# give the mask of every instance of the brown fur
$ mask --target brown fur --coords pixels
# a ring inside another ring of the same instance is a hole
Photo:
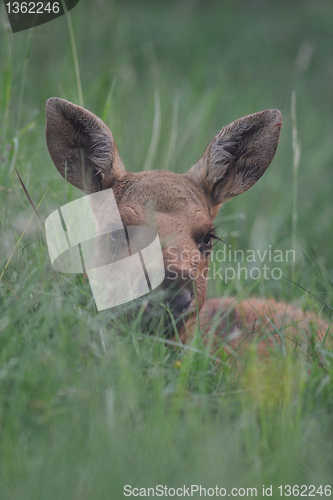
[[[313,345],[318,341],[321,345],[325,342],[326,347],[329,343],[328,331],[329,327],[327,322],[317,317],[313,312],[303,311],[294,305],[276,301],[272,299],[267,299],[252,297],[237,303],[235,298],[228,297],[220,299],[211,299],[206,302],[201,312],[201,319],[200,323],[203,330],[214,335],[214,348],[222,345],[225,350],[237,352],[242,355],[252,341],[256,341],[259,355],[263,356],[268,354],[270,350],[278,346],[280,351],[291,352],[300,349],[309,355]]]
[[[205,304],[209,258],[211,250],[211,235],[215,232],[213,223],[221,205],[226,201],[250,188],[263,174],[273,158],[278,144],[282,119],[278,110],[267,110],[240,119],[223,128],[209,144],[200,160],[185,174],[177,174],[166,170],[135,173],[126,172],[121,160],[112,134],[103,122],[89,111],[59,98],[50,98],[47,103],[47,119],[46,136],[48,148],[57,169],[71,184],[88,193],[112,188],[124,226],[148,225],[157,229],[162,245],[166,276],[161,288],[168,294],[166,298],[175,317],[181,319],[178,323],[181,339],[186,341],[195,318],[197,309],[201,311],[201,324],[206,331],[218,312],[220,317],[216,326],[216,338],[228,339],[231,349],[240,348],[251,339],[276,332],[258,345],[263,352],[274,342],[273,337],[281,338],[286,322],[294,321],[296,325],[287,328],[288,335],[297,343],[297,331],[303,330],[303,324],[313,320],[313,315],[303,313],[293,306],[262,299],[252,299],[233,306],[234,299],[213,299]],[[96,210],[97,221],[101,226],[108,222],[108,204]],[[318,338],[322,339],[326,328],[325,323],[317,322]]]

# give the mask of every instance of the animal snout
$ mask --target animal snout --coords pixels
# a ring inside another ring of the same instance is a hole
[[[179,290],[175,295],[170,302],[171,311],[175,317],[178,317],[186,314],[191,308],[192,304],[194,304],[194,292],[186,288]]]
[[[167,274],[162,284],[163,296],[163,302],[168,306],[174,317],[178,317],[184,315],[189,312],[191,308],[195,303],[194,284],[192,280],[173,279]]]
[[[180,281],[176,282],[174,281],[170,282],[167,277],[160,286],[151,293],[147,307],[146,312],[158,316],[164,312],[169,311],[175,319],[183,318],[194,309],[195,301],[195,296],[193,284],[192,282],[182,282]]]
[[[189,315],[195,311],[196,281],[196,275],[194,275],[195,268],[186,261],[184,262],[179,258],[175,260],[168,259],[171,255],[168,248],[164,250],[164,256],[165,277],[161,284],[151,292],[146,309],[146,313],[156,317],[161,315],[161,313],[167,313],[167,318],[170,312],[174,319],[181,321],[186,320]]]

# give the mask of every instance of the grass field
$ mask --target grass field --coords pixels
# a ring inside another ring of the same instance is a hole
[[[110,322],[110,311],[97,313],[88,283],[79,275],[55,273],[50,264],[45,238],[17,176],[16,168],[43,221],[55,208],[82,195],[61,178],[50,159],[45,142],[45,100],[54,95],[83,105],[104,119],[113,132],[127,169],[166,168],[183,173],[199,158],[209,141],[223,126],[240,117],[267,108],[279,108],[283,116],[281,139],[274,161],[262,179],[250,191],[226,204],[218,218],[219,234],[229,248],[248,250],[296,250],[296,261],[278,263],[286,280],[209,280],[209,296],[225,295],[274,297],[320,313],[330,322],[332,317],[333,286],[333,3],[328,0],[261,1],[136,0],[82,0],[71,12],[69,21],[65,16],[28,31],[11,34],[3,4],[0,8],[0,164],[0,499],[123,499],[125,485],[146,488],[161,485],[173,488],[196,485],[208,488],[242,488],[235,497],[252,496],[245,488],[257,488],[257,497],[271,485],[273,499],[289,493],[284,485],[314,487],[316,497],[329,497],[333,466],[333,350],[316,344],[312,360],[276,351],[267,365],[258,360],[254,348],[240,371],[236,368],[237,358],[212,360],[198,333],[188,346],[164,344],[159,331],[143,334],[138,323]],[[301,154],[297,171],[294,156],[298,146]]]

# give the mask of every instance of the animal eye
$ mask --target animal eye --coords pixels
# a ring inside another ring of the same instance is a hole
[[[214,235],[211,233],[207,233],[209,234],[206,234],[202,241],[200,249],[202,251],[210,251],[212,248],[212,240]]]
[[[111,241],[115,242],[119,240],[120,238],[120,231],[113,231],[110,233],[110,237]]]
[[[117,231],[112,231],[110,234],[110,241],[113,247],[114,246],[115,246],[120,249],[120,248],[127,247],[127,242],[126,237],[123,230],[119,230]]]

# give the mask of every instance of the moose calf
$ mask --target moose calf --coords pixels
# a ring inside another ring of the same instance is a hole
[[[83,108],[62,99],[53,97],[47,101],[46,110],[47,120],[46,133],[47,145],[54,164],[62,176],[74,186],[88,194],[96,193],[111,188],[124,226],[151,226],[157,231],[162,247],[165,270],[165,277],[159,288],[148,296],[145,313],[153,316],[159,309],[161,302],[167,306],[170,320],[165,333],[172,333],[175,324],[182,342],[188,338],[199,311],[202,330],[206,332],[214,326],[215,344],[222,340],[227,348],[243,350],[253,338],[262,338],[258,345],[259,352],[265,354],[270,346],[277,342],[285,346],[286,342],[293,348],[300,344],[306,344],[308,335],[314,334],[321,342],[326,335],[328,326],[309,312],[304,313],[294,306],[269,300],[253,298],[239,302],[234,298],[211,299],[205,303],[209,260],[212,249],[212,243],[216,237],[214,221],[222,204],[252,187],[264,173],[274,156],[279,141],[282,119],[279,110],[271,109],[241,118],[226,126],[214,137],[197,163],[184,175],[165,170],[157,170],[134,173],[125,171],[112,134],[108,128],[97,116]],[[111,215],[106,202],[98,211],[97,222],[105,224]]]

